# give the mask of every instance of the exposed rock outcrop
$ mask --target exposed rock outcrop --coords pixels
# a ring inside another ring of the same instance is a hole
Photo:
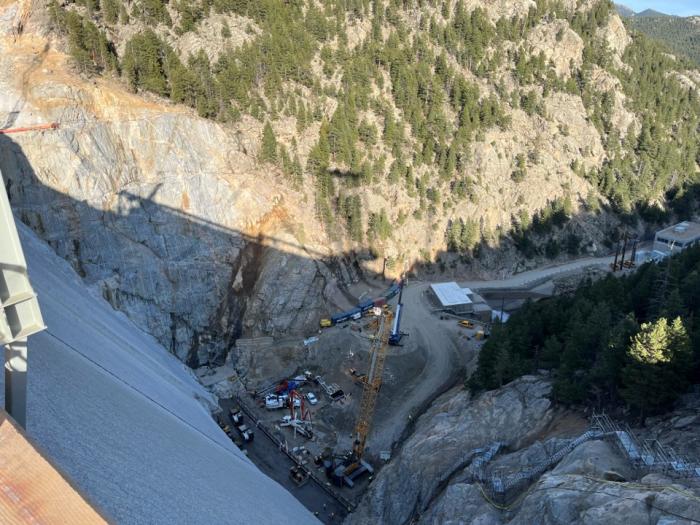
[[[551,420],[553,414],[548,396],[551,390],[550,383],[540,378],[526,376],[502,389],[484,394],[472,401],[467,391],[449,392],[435,402],[431,408],[417,421],[415,433],[404,443],[399,454],[378,475],[355,512],[347,520],[348,524],[382,523],[387,524],[405,524],[413,515],[423,513],[453,475],[458,473],[472,461],[474,449],[498,441],[514,449],[520,448],[534,438]]]
[[[531,54],[536,55],[542,52],[547,60],[552,60],[558,76],[568,78],[571,74],[571,67],[581,67],[584,43],[581,37],[571,29],[565,20],[556,20],[550,23],[542,24],[535,29],[528,38],[528,43],[531,47]]]
[[[221,361],[232,341],[245,330],[251,335],[305,332],[317,323],[325,285],[332,273],[314,263],[327,255],[322,243],[315,240],[312,214],[308,214],[299,195],[285,185],[276,171],[261,170],[244,134],[236,134],[218,124],[194,116],[186,109],[154,103],[126,92],[107,79],[86,80],[70,75],[65,56],[53,49],[48,41],[34,34],[20,39],[0,38],[0,66],[11,73],[0,78],[0,112],[9,115],[4,125],[12,127],[54,121],[60,122],[60,130],[0,136],[0,162],[14,211],[114,305],[193,367],[209,360]],[[294,234],[305,230],[304,244]]]
[[[557,475],[553,473],[542,477],[523,502],[513,519],[505,522],[514,525],[523,525],[535,523],[549,524],[612,525],[621,523],[680,524],[697,523],[700,519],[700,500],[684,487],[675,485],[668,479],[655,475],[646,476],[635,484],[612,482],[592,478],[586,475],[575,476],[567,475]]]
[[[546,398],[551,388],[545,379],[526,376],[502,388],[472,399],[464,392],[449,392],[417,421],[415,431],[391,463],[380,472],[355,512],[347,518],[346,524],[387,523],[510,525],[545,524],[549,525],[588,524],[611,525],[619,523],[685,524],[700,521],[700,491],[663,476],[636,469],[618,448],[613,436],[584,433],[585,439],[577,439],[582,431],[580,418],[570,413],[557,413]],[[691,452],[697,415],[692,409],[698,400],[689,395],[672,415],[652,421],[647,431],[674,440],[673,444]],[[489,487],[493,476],[501,480],[520,480],[502,501]],[[501,451],[479,467],[477,459],[488,449]],[[528,483],[517,477],[544,465]]]
[[[645,427],[637,431],[640,436],[646,439],[656,439],[671,447],[678,453],[700,460],[700,393],[684,395],[678,402],[676,409],[672,412],[664,416],[647,419]]]

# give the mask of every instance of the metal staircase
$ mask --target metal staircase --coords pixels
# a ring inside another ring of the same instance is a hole
[[[687,479],[693,481],[700,481],[700,463],[692,461],[676,452],[673,448],[664,445],[657,440],[646,440],[641,443],[628,426],[623,426],[616,423],[605,414],[594,414],[592,418],[592,426],[602,432],[604,436],[614,441],[622,452],[630,461],[636,469],[649,472],[657,472],[674,477]]]
[[[501,501],[509,501],[547,471],[556,465],[566,456],[583,443],[596,439],[612,440],[636,470],[651,472],[660,472],[667,475],[694,481],[700,481],[700,464],[678,454],[672,448],[662,445],[658,440],[648,440],[640,442],[629,427],[617,424],[604,414],[593,414],[589,430],[567,443],[541,461],[505,475],[488,472],[488,464],[504,447],[504,443],[496,442],[486,447],[474,449],[468,454],[473,458],[466,472],[468,480],[480,483],[485,492],[495,499]]]

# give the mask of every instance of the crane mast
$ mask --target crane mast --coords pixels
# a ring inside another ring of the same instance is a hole
[[[382,382],[382,377],[387,348],[391,330],[393,314],[389,311],[381,316],[376,336],[372,343],[370,350],[370,364],[368,372],[363,383],[363,391],[358,418],[355,429],[355,440],[353,446],[353,455],[356,463],[360,461],[364,453],[366,441],[369,433],[378,395]]]

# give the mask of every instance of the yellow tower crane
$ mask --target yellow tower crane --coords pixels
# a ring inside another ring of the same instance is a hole
[[[358,417],[355,428],[353,447],[348,463],[339,467],[335,471],[336,478],[340,478],[346,485],[353,486],[353,480],[366,472],[372,473],[373,469],[370,464],[363,460],[367,438],[369,434],[379,392],[382,382],[382,377],[392,323],[393,314],[390,310],[380,316],[377,332],[370,348],[369,365],[369,370],[363,382],[363,392]]]

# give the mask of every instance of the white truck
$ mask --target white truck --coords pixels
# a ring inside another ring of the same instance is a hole
[[[288,395],[280,395],[270,394],[265,397],[265,405],[266,409],[271,410],[281,409],[287,407],[287,403]]]
[[[241,435],[241,436],[245,442],[249,442],[253,441],[254,437],[254,434],[252,430],[246,424],[242,424],[237,427],[237,428]]]
[[[265,397],[265,407],[269,410],[273,410],[285,408],[289,406],[289,394],[274,395],[276,394],[270,394]],[[298,408],[301,406],[301,400],[295,397],[294,402],[294,406]]]

